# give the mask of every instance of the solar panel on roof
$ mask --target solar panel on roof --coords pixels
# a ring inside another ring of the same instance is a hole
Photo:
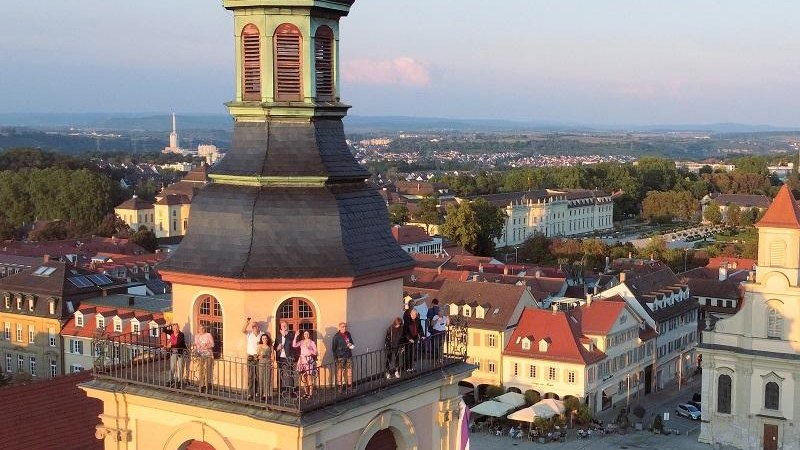
[[[94,274],[92,275],[88,275],[87,278],[93,282],[95,284],[99,286],[103,286],[112,283],[111,279],[104,275],[100,274]]]
[[[72,283],[72,284],[79,288],[84,288],[93,286],[93,282],[92,284],[86,277],[82,276],[76,276],[78,277],[73,277],[67,279]]]
[[[56,269],[57,268],[49,267],[43,272],[42,276],[50,276]]]
[[[34,275],[40,276],[38,275],[43,275],[43,272],[49,267],[44,266],[40,266],[42,267],[37,268],[35,272],[33,272],[33,276]]]

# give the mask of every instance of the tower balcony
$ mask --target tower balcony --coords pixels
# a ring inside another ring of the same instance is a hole
[[[402,344],[395,348],[377,350],[355,355],[350,360],[328,361],[277,361],[272,358],[259,361],[233,357],[206,355],[193,351],[173,352],[166,347],[165,335],[154,336],[147,330],[142,332],[98,337],[92,342],[95,359],[93,370],[96,381],[119,383],[150,391],[150,395],[159,396],[159,392],[173,399],[185,399],[188,404],[202,399],[226,402],[233,405],[299,416],[333,405],[417,380],[431,374],[466,363],[467,353],[466,325],[452,325],[443,334],[429,337],[417,344]]]

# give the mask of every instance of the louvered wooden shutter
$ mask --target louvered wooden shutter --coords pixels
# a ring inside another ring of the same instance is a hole
[[[317,31],[315,42],[315,65],[316,95],[317,99],[323,101],[334,101],[333,46],[334,36],[332,30],[326,26],[322,26]]]
[[[249,24],[243,29],[242,36],[242,67],[243,99],[248,101],[261,100],[261,77],[260,38],[260,33],[256,26]]]
[[[299,29],[293,25],[289,24],[284,24],[279,26],[274,35],[275,47],[275,97],[277,101],[302,101],[302,96],[301,43],[302,39]]]

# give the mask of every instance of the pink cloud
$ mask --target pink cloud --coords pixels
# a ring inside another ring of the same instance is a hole
[[[425,87],[430,85],[431,79],[428,70],[418,61],[410,57],[398,57],[390,60],[369,60],[365,59],[348,61],[342,68],[342,75],[345,82],[374,85],[395,85]]]

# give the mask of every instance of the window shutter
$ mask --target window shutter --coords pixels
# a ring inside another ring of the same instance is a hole
[[[333,54],[333,45],[334,37],[333,32],[328,26],[322,26],[317,31],[315,41],[315,65],[316,95],[317,99],[323,101],[334,101],[334,77]]]
[[[82,355],[83,353],[83,342],[81,341],[77,341],[77,347],[78,351],[77,353]]]
[[[277,101],[302,101],[301,43],[302,39],[298,28],[290,24],[283,24],[277,28],[274,36],[275,58],[275,97]]]
[[[260,34],[258,29],[255,25],[249,24],[243,28],[242,37],[242,66],[243,100],[261,100],[261,79]]]

